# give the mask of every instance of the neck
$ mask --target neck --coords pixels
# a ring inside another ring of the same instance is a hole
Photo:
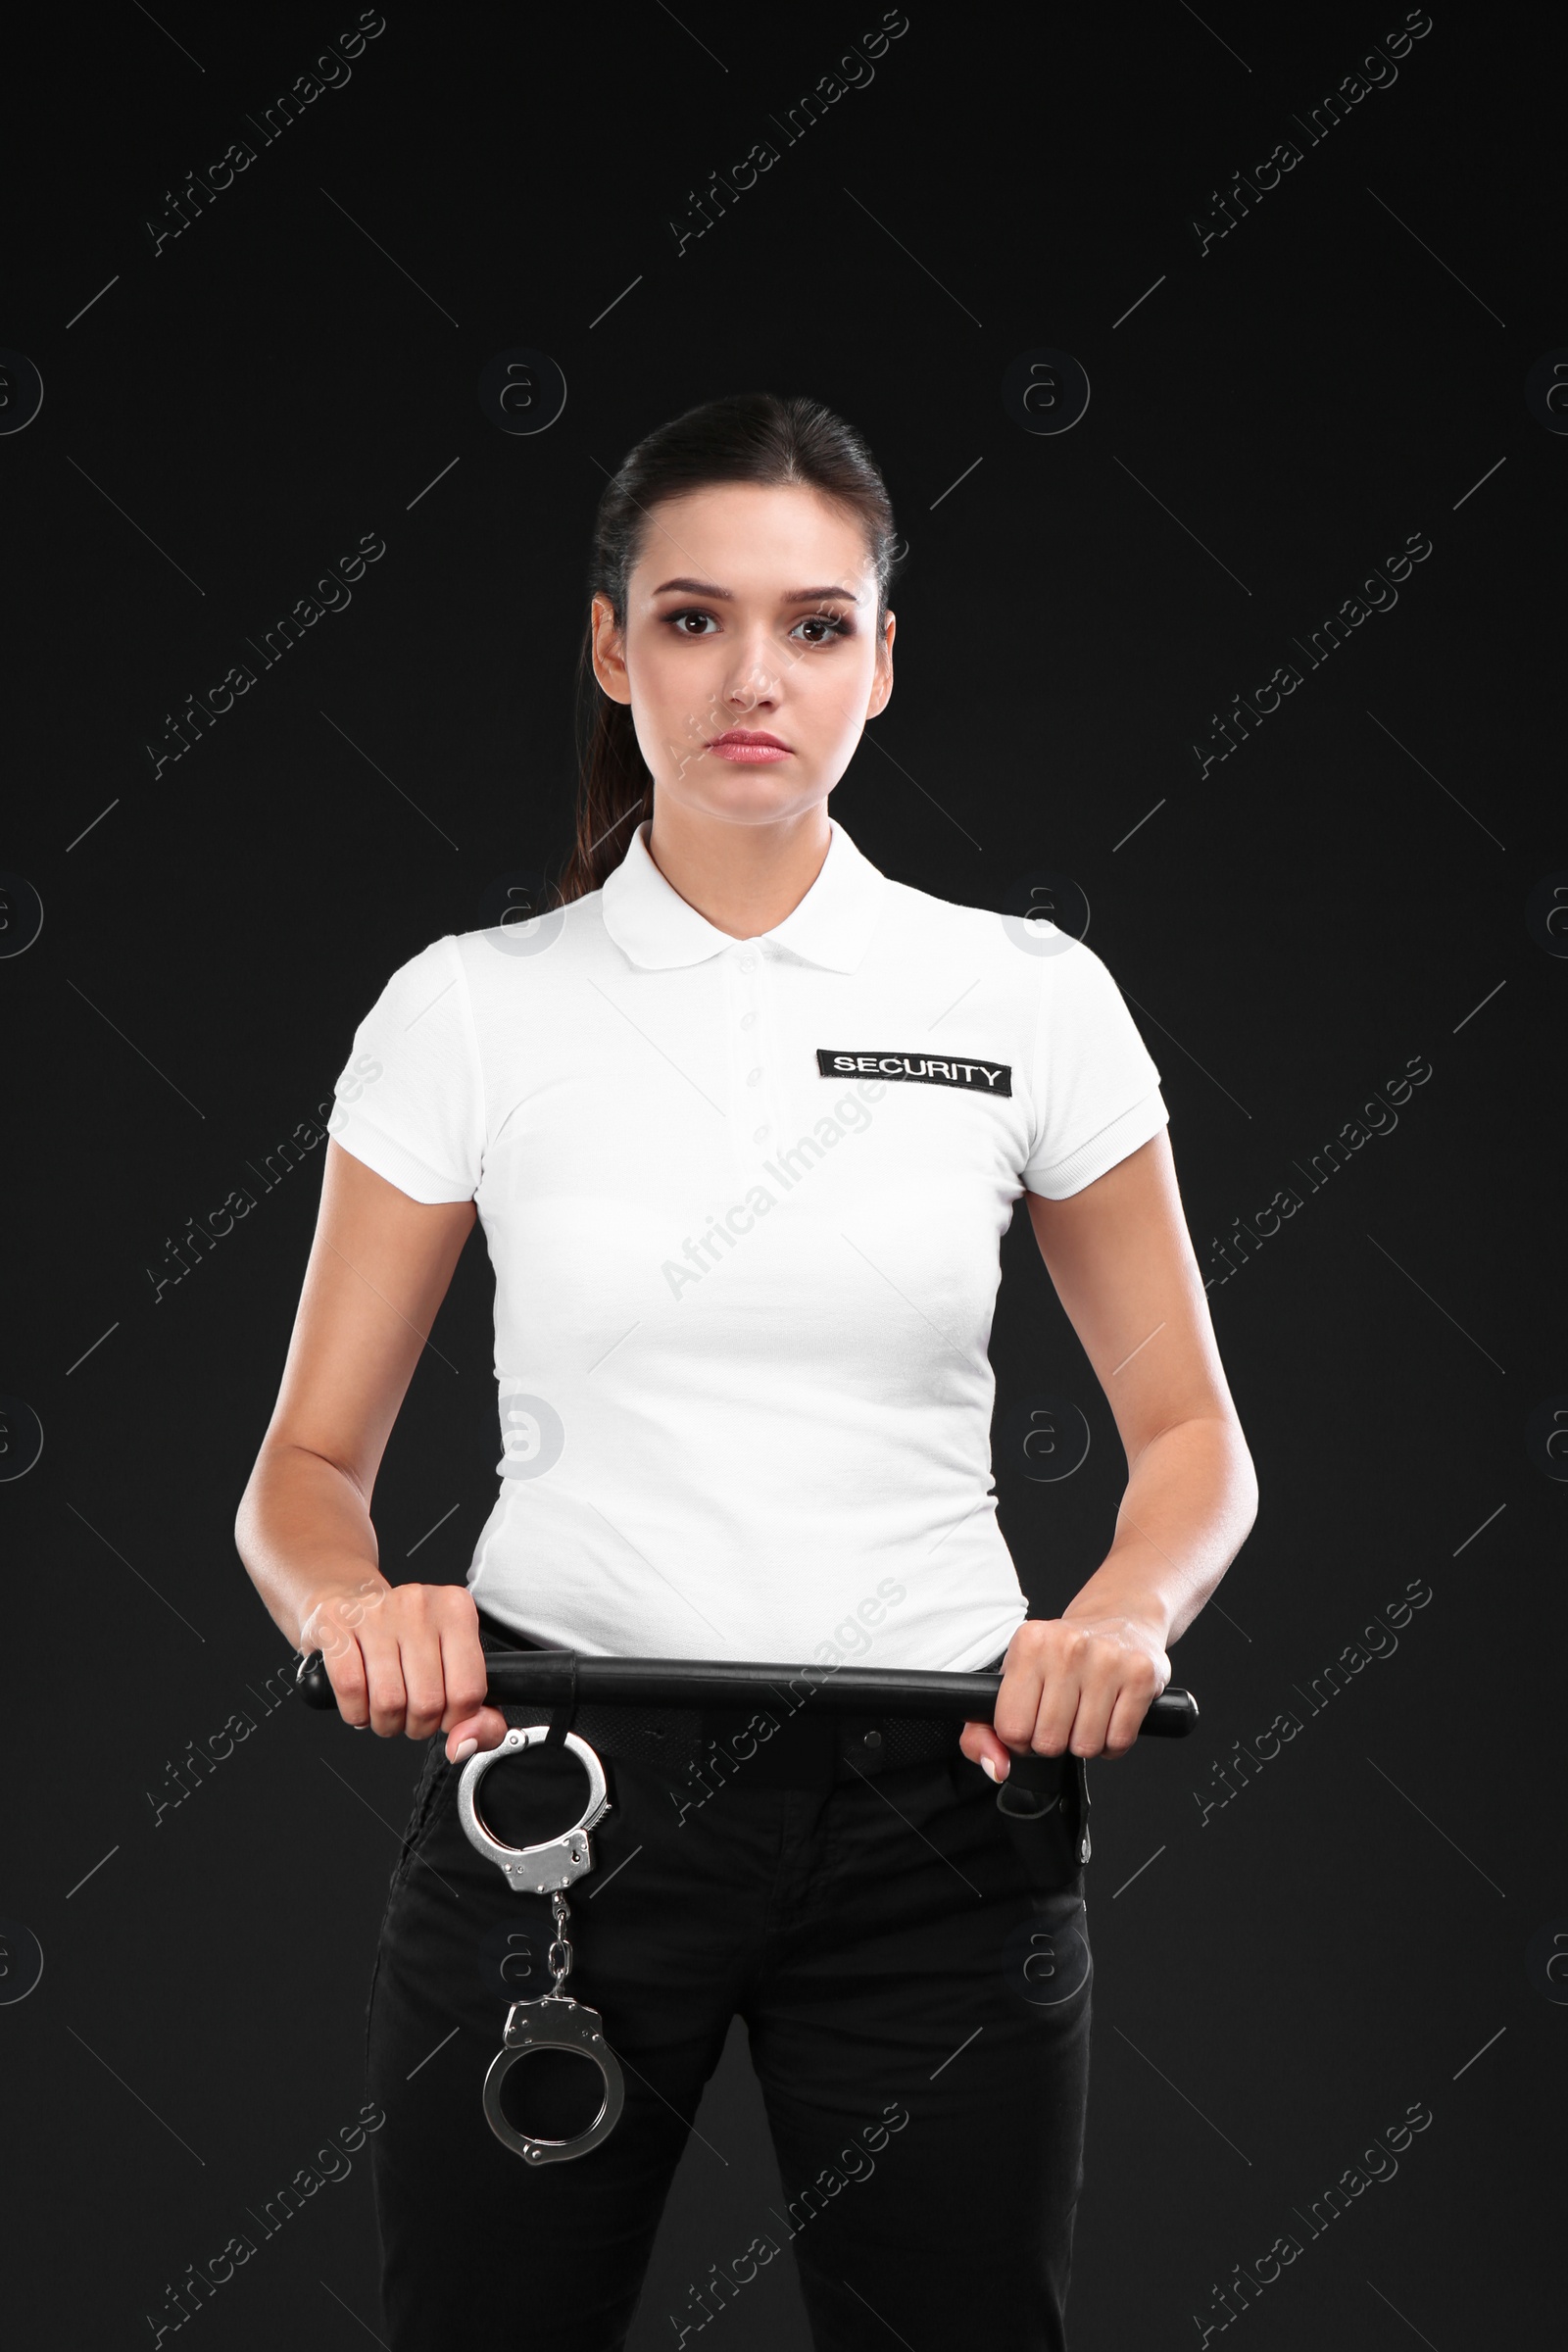
[[[740,940],[760,936],[780,924],[806,897],[820,871],[832,840],[825,801],[772,821],[751,824],[730,822],[662,802],[656,796],[655,812],[645,841],[657,867],[676,893],[716,928]]]

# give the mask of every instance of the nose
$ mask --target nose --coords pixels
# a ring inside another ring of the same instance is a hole
[[[744,713],[763,706],[773,707],[778,700],[780,684],[777,668],[760,642],[737,650],[735,662],[724,683],[723,698],[726,709]]]

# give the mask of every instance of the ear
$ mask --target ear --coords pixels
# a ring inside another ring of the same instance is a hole
[[[623,636],[615,621],[610,599],[596,592],[591,604],[592,662],[597,681],[612,700],[629,707],[631,696],[626,668]]]
[[[872,686],[865,713],[867,720],[880,714],[890,701],[893,688],[892,647],[896,630],[896,616],[890,612],[887,616],[884,632],[878,650]]]

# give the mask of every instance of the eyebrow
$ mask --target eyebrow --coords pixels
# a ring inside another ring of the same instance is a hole
[[[697,594],[718,601],[734,601],[733,592],[715,584],[687,577],[676,577],[661,584],[650,592],[657,596],[672,589]],[[862,600],[856,591],[839,585],[830,585],[786,592],[780,597],[780,604],[823,601],[832,599],[858,603]]]

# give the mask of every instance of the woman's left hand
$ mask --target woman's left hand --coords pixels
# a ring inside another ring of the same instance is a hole
[[[992,1723],[966,1721],[959,1742],[961,1752],[1000,1781],[1007,1777],[1013,1751],[1117,1757],[1133,1746],[1149,1705],[1168,1685],[1172,1668],[1155,1625],[1120,1614],[1027,1620],[1017,1628],[1004,1656],[1002,1682]]]

